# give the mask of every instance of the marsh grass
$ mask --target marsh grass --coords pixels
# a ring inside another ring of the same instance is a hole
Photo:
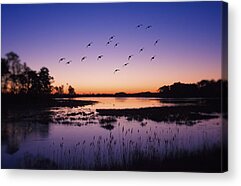
[[[119,170],[142,171],[180,171],[213,172],[222,172],[221,156],[222,154],[221,148],[218,144],[210,145],[209,143],[205,143],[199,148],[195,150],[190,150],[183,147],[188,144],[177,145],[177,134],[179,130],[175,132],[170,129],[168,129],[171,138],[163,138],[159,133],[152,129],[147,127],[145,131],[147,137],[140,136],[137,138],[133,139],[134,128],[127,128],[118,124],[117,125],[119,132],[119,137],[115,135],[110,131],[108,135],[93,136],[92,140],[82,140],[71,146],[65,144],[65,139],[63,139],[59,142],[55,142],[45,149],[40,149],[38,154],[34,156],[28,153],[25,154],[22,162],[20,168],[35,169],[64,169],[87,170]],[[112,125],[110,122],[104,125]]]
[[[185,151],[175,152],[169,153],[162,157],[156,152],[151,152],[147,153],[140,149],[136,148],[135,147],[131,153],[123,154],[127,150],[123,148],[123,153],[120,155],[121,159],[116,159],[113,154],[107,154],[108,161],[104,161],[103,153],[102,153],[100,148],[97,148],[95,152],[95,158],[91,165],[92,166],[86,166],[83,156],[85,153],[84,151],[74,158],[70,158],[65,150],[65,157],[56,156],[54,159],[49,159],[44,157],[40,155],[34,156],[30,154],[25,154],[24,159],[21,165],[21,168],[30,169],[58,169],[91,170],[114,171],[122,171],[126,170],[133,171],[157,171],[174,172],[178,171],[189,172],[221,172],[226,169],[227,165],[224,163],[222,168],[221,155],[221,149],[218,147],[214,147],[211,149],[203,149],[202,151],[192,152]],[[109,151],[112,151],[109,146]]]
[[[27,151],[19,160],[19,164],[14,168],[41,169],[65,169],[88,170],[118,170],[153,171],[185,171],[208,172],[221,172],[223,167],[221,163],[221,155],[226,155],[226,147],[221,147],[219,138],[215,138],[216,132],[208,134],[213,138],[207,138],[208,126],[192,130],[198,122],[219,117],[220,110],[217,108],[210,108],[205,105],[192,105],[169,107],[157,107],[133,109],[101,109],[93,110],[80,107],[73,108],[69,102],[70,106],[47,109],[30,109],[20,110],[16,108],[20,112],[13,112],[12,117],[5,115],[9,123],[2,125],[2,139],[10,143],[13,136],[19,136],[15,139],[25,138],[26,130],[30,133],[36,128],[36,131],[42,131],[46,137],[49,133],[49,125],[44,125],[47,124],[77,126],[76,130],[82,130],[78,127],[88,127],[85,125],[95,124],[94,130],[101,126],[102,133],[98,133],[91,131],[86,139],[79,136],[75,136],[77,141],[68,142],[68,140],[63,138],[59,140],[47,142],[45,146],[39,148],[37,152]],[[9,146],[11,150],[7,154],[15,153],[19,150],[20,142]],[[18,125],[17,121],[18,119],[27,124],[23,126]],[[194,139],[199,139],[198,144],[193,143]],[[198,131],[198,136],[190,135]],[[183,133],[181,134],[181,127]]]

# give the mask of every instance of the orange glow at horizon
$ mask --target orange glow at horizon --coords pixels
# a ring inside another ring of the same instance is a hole
[[[76,93],[83,94],[111,93],[122,92],[131,93],[151,91],[156,92],[161,86],[170,85],[176,82],[189,83],[195,83],[202,80],[217,80],[222,78],[222,56],[225,60],[223,41],[223,6],[221,2],[203,3],[187,3],[191,6],[184,6],[178,3],[142,3],[132,4],[126,3],[94,4],[76,4],[20,5],[4,5],[2,25],[2,54],[13,51],[19,55],[22,62],[26,62],[31,69],[38,71],[43,67],[47,67],[54,78],[53,86],[59,86],[64,85],[64,93],[68,92],[68,85],[72,86]],[[116,35],[110,44],[106,45],[112,35]],[[143,24],[142,28],[136,29],[137,24]],[[66,61],[59,62],[59,58],[65,58]],[[118,73],[113,73],[116,68],[120,69]],[[152,25],[151,29],[146,29],[147,25]],[[99,55],[104,55],[101,59],[97,61]],[[87,60],[80,61],[85,55]],[[92,43],[90,47],[85,47],[90,43]],[[70,65],[65,63],[71,61]],[[154,56],[154,60],[149,60]],[[122,66],[129,63],[126,67]],[[127,58],[131,55],[131,59]],[[119,43],[117,47],[114,46]]]
[[[67,69],[64,76],[59,76],[59,74],[53,75],[55,78],[56,76],[54,85],[56,86],[65,85],[64,90],[66,94],[67,90],[67,83],[75,88],[75,92],[78,94],[105,94],[111,94],[119,92],[131,93],[144,92],[157,92],[158,88],[165,85],[170,85],[176,82],[189,83],[195,83],[204,79],[210,80],[212,79],[216,80],[221,79],[221,67],[214,66],[210,61],[210,65],[208,68],[205,66],[199,66],[195,64],[191,65],[190,64],[186,65],[183,64],[179,67],[174,68],[170,64],[163,62],[161,64],[157,62],[152,64],[148,64],[148,60],[146,63],[140,63],[136,62],[131,64],[126,68],[122,68],[120,72],[113,74],[114,67],[110,67],[104,66],[107,70],[97,65],[95,66],[91,65],[92,72],[88,73],[90,67],[84,65],[82,72],[78,71],[78,67],[72,68],[68,73]]]

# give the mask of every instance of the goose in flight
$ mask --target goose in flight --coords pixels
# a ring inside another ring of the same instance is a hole
[[[103,58],[103,55],[99,55],[97,58],[97,60],[101,60],[99,59]]]
[[[154,46],[156,46],[160,39],[159,39],[154,42]]]
[[[114,39],[115,37],[115,35],[114,35],[110,37],[109,40],[110,41]]]
[[[139,53],[143,52],[144,50],[144,48],[141,48],[139,51]]]
[[[140,28],[144,25],[142,24],[140,24],[136,26],[136,28]]]
[[[114,74],[119,71],[121,70],[119,69],[115,69],[114,72]]]
[[[86,48],[90,47],[93,43],[94,42],[90,42],[86,47]]]
[[[129,55],[128,58],[129,61],[133,56],[134,55]]]
[[[146,30],[152,28],[152,25],[150,25],[146,27]]]
[[[150,60],[151,61],[155,59],[155,56],[152,56]]]
[[[106,44],[106,46],[110,44],[112,41],[110,39]]]
[[[59,63],[65,60],[64,56],[63,58],[61,58],[59,59]]]
[[[118,42],[113,46],[116,47],[119,45],[119,42]]]
[[[85,56],[81,58],[81,62],[82,62],[87,59],[87,56]]]
[[[126,63],[122,66],[124,67],[128,65],[130,63]]]
[[[67,65],[71,63],[73,61],[71,60],[66,62]]]

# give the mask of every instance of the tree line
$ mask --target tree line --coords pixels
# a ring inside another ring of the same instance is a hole
[[[5,58],[1,58],[1,88],[2,94],[25,95],[48,95],[52,94],[65,96],[64,85],[58,86],[53,86],[54,78],[50,76],[48,68],[42,67],[38,72],[33,70],[24,63],[22,64],[18,55],[14,52],[10,52],[5,55]],[[128,96],[144,96],[150,97],[155,96],[155,97],[180,98],[202,97],[209,98],[221,98],[222,95],[224,99],[227,98],[227,81],[221,80],[203,80],[196,83],[189,84],[178,82],[171,85],[167,85],[163,86],[158,89],[158,93],[154,93],[148,92],[132,94],[120,93],[113,94],[113,96],[121,97]],[[67,88],[69,95],[76,95],[75,90],[70,84]]]
[[[163,86],[158,89],[160,97],[188,98],[196,97],[213,98],[219,98],[224,97],[222,98],[227,98],[227,91],[228,87],[227,82],[226,80],[216,80],[218,81],[212,80],[202,80],[202,81],[195,83],[188,84],[179,82],[175,83],[171,85],[167,85]]]
[[[51,93],[60,94],[64,94],[64,86],[53,86],[54,78],[50,76],[49,69],[43,66],[38,72],[28,67],[26,63],[22,63],[18,55],[14,52],[10,52],[5,55],[5,57],[1,59],[1,90],[2,94],[25,95],[50,95]],[[69,94],[75,94],[75,90],[70,84],[68,90]]]

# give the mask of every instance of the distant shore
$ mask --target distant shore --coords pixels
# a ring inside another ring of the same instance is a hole
[[[212,103],[217,103],[221,104],[221,98],[219,97],[215,98],[203,97],[172,97],[174,98],[161,97],[156,93],[144,94],[138,93],[136,94],[127,94],[120,96],[121,95],[111,94],[85,94],[79,95],[81,94],[71,95],[66,94],[60,95],[23,95],[5,94],[1,94],[1,103],[4,108],[4,106],[13,105],[34,105],[38,106],[59,107],[75,107],[95,104],[98,101],[93,101],[92,102],[91,97],[103,97],[124,98],[130,98],[134,97],[139,98],[137,97],[144,98],[154,98],[161,99],[162,102],[167,103],[193,103],[202,102],[202,100],[205,100],[205,102]],[[81,98],[83,97],[88,97],[91,99],[89,100],[81,100],[71,99],[74,98]],[[226,109],[227,99],[223,99],[222,103]]]

